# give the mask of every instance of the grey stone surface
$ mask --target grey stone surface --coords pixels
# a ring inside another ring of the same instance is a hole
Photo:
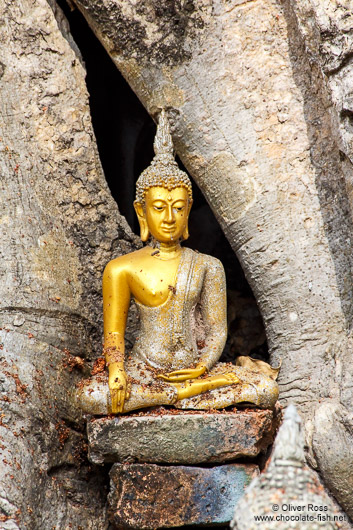
[[[125,417],[92,419],[87,425],[89,444],[89,458],[92,463],[99,464],[115,462],[139,462],[185,464],[224,462],[244,456],[253,457],[265,450],[272,441],[277,422],[278,412],[264,410],[238,411],[215,413],[183,413],[156,415],[138,415]]]
[[[254,476],[258,475],[258,467],[252,464],[243,465],[239,464],[234,464],[205,468],[182,466],[161,466],[153,464],[114,464],[110,472],[111,486],[108,498],[110,520],[117,528],[144,529],[170,528],[186,525],[197,525],[226,523],[231,520],[235,505]]]

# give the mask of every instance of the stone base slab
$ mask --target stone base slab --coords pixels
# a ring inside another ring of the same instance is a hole
[[[272,441],[278,421],[278,411],[256,409],[244,411],[238,410],[219,413],[196,413],[192,412],[152,414],[141,414],[111,418],[92,419],[87,425],[89,445],[89,460],[96,464],[133,462],[183,464],[222,463],[242,457],[255,457],[261,452],[265,451]]]
[[[207,468],[183,466],[161,466],[153,464],[114,464],[110,472],[111,486],[108,498],[110,519],[116,528],[136,530],[170,528],[187,525],[225,524],[229,522],[233,516],[235,505],[253,478],[259,474],[258,466],[251,464],[231,464]]]

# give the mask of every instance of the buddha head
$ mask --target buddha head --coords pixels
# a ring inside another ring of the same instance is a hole
[[[190,180],[186,173],[180,170],[173,156],[173,146],[166,114],[163,109],[160,116],[154,143],[155,156],[150,166],[141,173],[136,185],[136,199],[134,203],[134,207],[140,224],[141,240],[145,242],[151,236],[161,244],[188,238],[188,219],[192,203],[192,190]]]

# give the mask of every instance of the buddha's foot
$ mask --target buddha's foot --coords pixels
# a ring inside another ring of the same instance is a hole
[[[241,383],[241,380],[237,377],[235,373],[225,373],[227,374],[222,374],[208,377],[203,379],[196,379],[187,381],[184,383],[171,383],[177,390],[177,399],[178,401],[186,398],[193,397],[211,390],[222,387]]]

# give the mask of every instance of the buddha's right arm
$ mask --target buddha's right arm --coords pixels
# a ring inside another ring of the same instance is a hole
[[[109,373],[109,386],[112,398],[112,412],[122,412],[126,394],[126,376],[124,368],[124,354],[125,350],[124,339],[128,311],[130,300],[130,290],[126,276],[126,272],[119,262],[119,258],[109,263],[104,271],[103,280],[103,307],[104,329],[104,353]]]
[[[104,331],[104,340],[107,359],[107,363],[123,362],[124,358],[124,338],[127,318],[130,301],[130,290],[124,263],[120,263],[121,258],[117,258],[109,263],[106,267],[103,276],[103,309]]]
[[[106,362],[108,369],[114,365],[119,366],[122,370],[124,366],[124,354],[125,348],[124,341],[124,337],[121,333],[117,332],[108,332],[104,338],[104,354]]]
[[[127,379],[124,366],[124,337],[119,333],[112,332],[105,337],[104,348],[104,354],[109,373],[108,384],[111,396],[112,406],[112,413],[118,413],[123,412],[124,403],[126,398],[127,384]]]

